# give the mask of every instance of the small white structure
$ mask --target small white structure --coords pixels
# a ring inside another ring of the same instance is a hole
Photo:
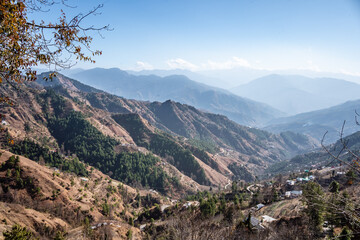
[[[301,190],[299,191],[291,191],[291,197],[295,197],[293,198],[298,197],[302,195],[302,191]]]
[[[151,192],[155,194],[158,194],[158,192],[152,189],[149,189],[149,192]]]
[[[200,203],[197,201],[189,201],[187,202],[182,206],[187,209],[188,208],[191,206],[198,206]]]
[[[170,205],[163,204],[160,206],[161,212],[162,212],[166,211],[164,210],[170,207]]]
[[[257,210],[259,210],[265,206],[264,204],[257,204],[256,206]]]
[[[191,202],[187,202],[182,206],[186,208],[186,209],[192,205],[192,203]]]
[[[295,181],[291,180],[287,180],[286,183],[291,186],[294,186],[295,185]]]
[[[285,197],[288,198],[290,198],[291,194],[291,191],[286,191],[285,193]]]
[[[309,176],[309,180],[315,180],[315,176],[311,175]]]
[[[83,177],[79,178],[82,180],[80,181],[87,182],[88,180],[88,178]]]
[[[263,222],[267,222],[270,223],[274,221],[276,221],[276,219],[271,217],[267,215],[263,215],[262,218]]]
[[[8,125],[8,123],[4,120],[2,120],[1,123],[3,125]]]
[[[140,231],[144,231],[146,226],[146,224],[141,224],[143,225],[140,225],[139,229],[140,227]]]
[[[258,230],[264,230],[265,228],[257,218],[251,216],[250,221],[251,225]]]

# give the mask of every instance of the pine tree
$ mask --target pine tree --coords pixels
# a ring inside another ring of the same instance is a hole
[[[329,187],[329,191],[333,193],[338,193],[339,191],[339,183],[337,181],[333,180],[330,185]]]
[[[305,211],[309,218],[310,222],[310,226],[314,232],[315,235],[319,235],[322,231],[322,227],[324,219],[325,204],[324,201],[324,194],[322,189],[320,185],[314,182],[308,182],[303,188],[303,200],[305,203],[307,207]]]
[[[20,227],[22,226],[16,224],[12,227],[11,231],[6,231],[3,233],[4,239],[5,240],[30,240],[37,239],[33,237],[33,234],[24,227]]]

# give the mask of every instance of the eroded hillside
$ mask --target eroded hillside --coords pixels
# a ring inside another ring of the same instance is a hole
[[[317,145],[302,135],[288,132],[277,135],[239,125],[220,115],[202,112],[190,106],[171,101],[151,103],[125,99],[102,92],[59,74],[51,83],[41,81],[22,91],[9,91],[10,96],[17,100],[14,106],[2,108],[2,112],[6,117],[6,128],[10,136],[20,142],[26,139],[68,156],[75,154],[80,160],[97,168],[114,178],[139,187],[150,187],[164,193],[170,191],[174,194],[182,194],[188,191],[196,191],[204,185],[226,186],[231,179],[242,179],[250,181],[268,165],[296,154]],[[43,85],[50,88],[44,89]],[[22,97],[18,98],[19,93]]]
[[[68,239],[81,239],[91,235],[95,237],[103,235],[102,231],[106,231],[117,239],[126,239],[126,233],[131,229],[136,240],[141,238],[139,230],[126,223],[134,219],[134,210],[141,209],[136,198],[139,193],[134,189],[110,178],[94,168],[88,167],[89,173],[87,177],[79,177],[74,174],[62,171],[42,165],[21,156],[16,156],[9,152],[1,150],[0,162],[1,166],[0,175],[1,180],[0,199],[0,232],[10,230],[12,225],[17,224],[24,226],[39,237],[52,238],[59,232],[63,233]],[[90,228],[106,222],[111,222],[114,224],[108,227]],[[148,193],[142,192],[139,196],[145,197]]]

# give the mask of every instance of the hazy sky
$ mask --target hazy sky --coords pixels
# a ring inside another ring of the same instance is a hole
[[[193,70],[228,69],[243,66],[251,68],[272,69],[309,69],[317,71],[325,71],[351,73],[360,75],[360,0],[220,0],[109,0],[99,1],[71,0],[71,5],[77,5],[77,9],[67,9],[70,15],[75,12],[88,10],[100,3],[104,3],[101,15],[87,20],[98,27],[108,23],[114,30],[102,33],[105,38],[95,37],[94,48],[103,50],[103,55],[97,59],[96,65],[78,64],[78,67],[118,67],[124,69],[159,69],[182,68]],[[44,18],[47,14],[40,15]]]

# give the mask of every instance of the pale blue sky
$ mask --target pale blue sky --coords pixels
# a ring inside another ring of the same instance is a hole
[[[103,54],[94,65],[80,63],[77,67],[116,67],[127,69],[158,68],[156,69],[185,68],[193,70],[226,69],[242,66],[253,68],[278,69],[309,69],[323,71],[356,73],[360,75],[360,0],[215,0],[112,0],[96,1],[74,0],[72,5],[78,5],[78,9],[66,9],[69,13],[88,10],[100,3],[104,3],[101,15],[87,20],[99,26],[109,23],[114,30],[109,32],[103,32],[104,38],[95,37],[94,48],[103,50]]]

